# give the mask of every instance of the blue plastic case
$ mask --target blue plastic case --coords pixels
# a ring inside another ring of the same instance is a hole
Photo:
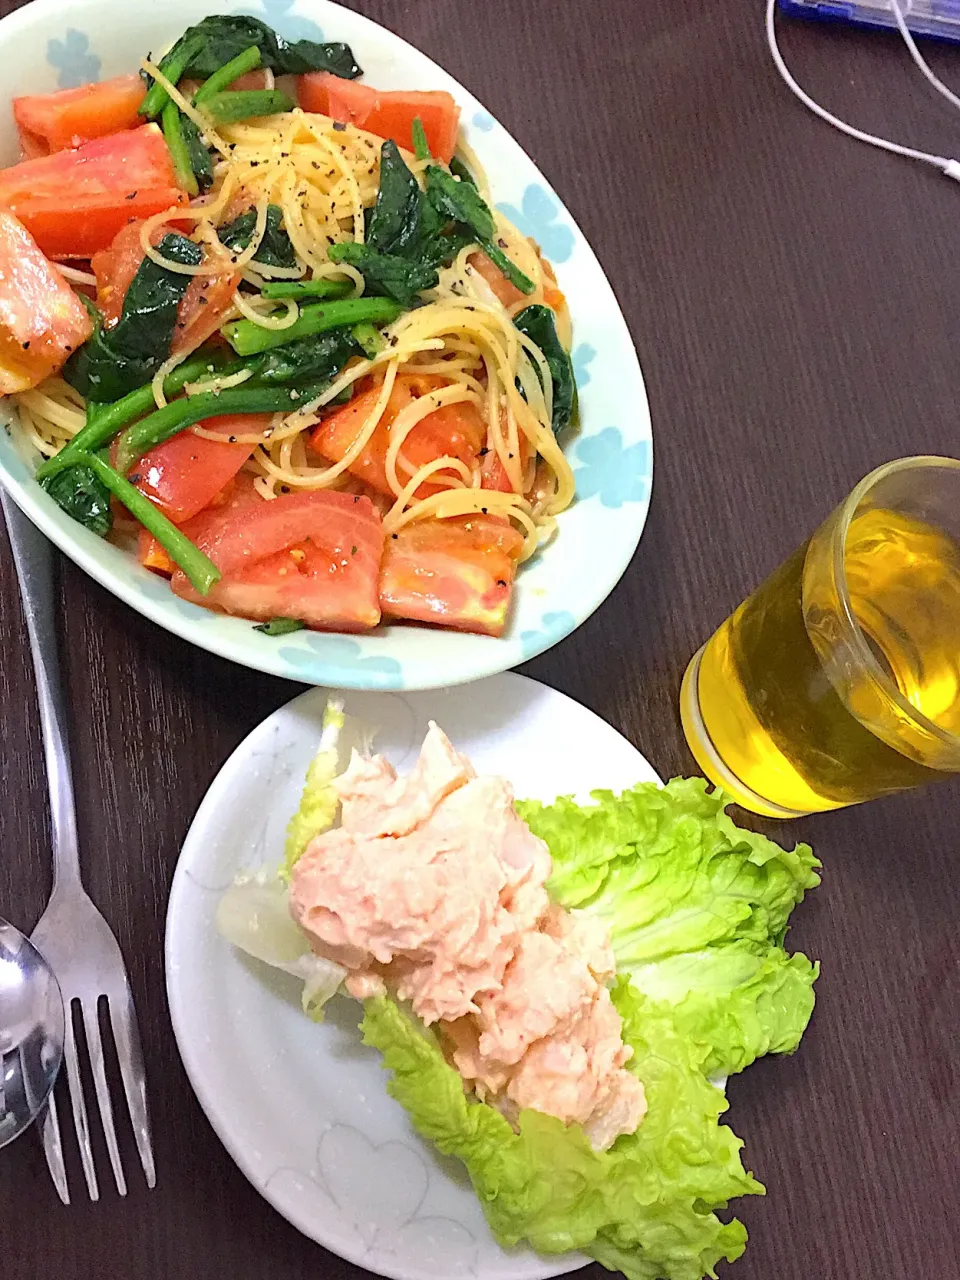
[[[786,14],[824,21],[841,22],[874,29],[897,30],[897,23],[890,0],[778,0],[780,9]],[[910,32],[918,36],[928,36],[960,45],[960,0],[911,0],[900,0],[900,8]]]

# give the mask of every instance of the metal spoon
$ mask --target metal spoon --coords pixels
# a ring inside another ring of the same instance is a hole
[[[19,930],[0,918],[0,1149],[19,1136],[34,1120],[43,1108],[54,1084],[63,1056],[65,1018],[63,1002],[56,978],[40,952]]]

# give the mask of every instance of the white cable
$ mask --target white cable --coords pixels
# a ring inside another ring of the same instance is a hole
[[[934,89],[948,100],[955,108],[960,109],[960,98],[955,94],[937,77],[921,54],[907,25],[898,0],[891,0],[891,6],[901,35],[915,64]],[[907,13],[912,9],[912,2],[908,2]]]
[[[776,0],[767,0],[766,29],[769,49],[778,71],[789,88],[809,110],[838,130],[855,139],[897,155],[931,165],[941,170],[945,175],[960,181],[960,162],[895,143],[851,126],[822,107],[804,91],[795,79],[783,59],[777,39],[775,21]],[[954,95],[936,79],[918,52],[909,31],[906,31],[907,43],[915,60],[934,85],[952,99]],[[893,0],[895,11],[901,24],[903,19],[895,0]],[[960,99],[955,100],[960,108]]]

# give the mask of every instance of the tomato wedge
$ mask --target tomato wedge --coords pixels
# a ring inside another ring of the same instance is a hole
[[[485,253],[478,252],[470,256],[470,263],[484,279],[503,306],[509,309],[522,302],[529,302],[528,298],[509,281]],[[565,305],[565,295],[558,289],[552,267],[540,256],[545,276],[543,295],[545,304],[557,313]]]
[[[93,328],[90,316],[70,286],[46,259],[29,233],[12,213],[0,210],[0,394],[10,394],[36,386],[63,365],[71,352],[89,337]]]
[[[172,588],[179,596],[226,613],[261,620],[282,616],[296,618],[315,629],[356,632],[368,629],[379,623],[378,576],[383,547],[383,526],[369,499],[344,493],[323,491],[285,494],[271,501],[261,499],[240,476],[233,496],[223,507],[204,511],[182,526],[184,531],[217,565],[223,576],[206,597],[199,596],[179,569],[172,577]]]
[[[177,327],[171,347],[172,355],[192,352],[220,328],[223,315],[230,307],[242,276],[237,271],[215,276],[198,276],[191,280],[178,309]],[[121,229],[108,248],[94,255],[90,265],[97,278],[97,301],[108,328],[119,319],[125,294],[143,259],[141,240],[142,220],[137,220]],[[164,229],[159,227],[151,238],[154,245],[163,237]]]
[[[139,75],[134,74],[45,95],[30,95],[13,98],[13,110],[25,156],[38,156],[78,147],[86,142],[136,127],[143,123],[137,112],[146,93],[146,87]]]
[[[446,163],[450,161],[456,148],[459,126],[460,108],[450,94],[444,91],[383,91],[324,72],[301,75],[298,80],[298,101],[303,110],[329,116],[338,121],[353,124],[380,137],[390,139],[409,151],[413,150],[412,128],[414,119],[420,117],[432,155]]]
[[[31,160],[0,171],[0,204],[13,210],[49,258],[88,258],[108,247],[121,228],[130,222],[186,202],[186,194],[176,187],[172,162],[162,134],[156,125],[151,124],[96,140],[74,149]]]
[[[444,520],[430,519],[412,522],[386,539],[380,582],[380,605],[385,618],[417,621],[498,637],[505,627],[518,560],[524,539],[504,518],[489,516],[471,516]]]
[[[253,453],[255,445],[229,441],[231,436],[262,431],[269,423],[271,414],[251,415],[221,415],[205,420],[201,426],[222,436],[224,441],[214,441],[197,435],[191,430],[183,431],[150,450],[140,458],[131,479],[174,523],[181,524],[208,506],[232,479]]]
[[[406,437],[401,454],[416,468],[443,456],[453,456],[472,468],[484,441],[486,429],[478,410],[471,402],[441,407],[421,420]],[[364,450],[348,470],[380,493],[394,495],[386,474],[386,459],[392,425],[401,411],[412,403],[416,397],[445,384],[444,379],[401,375],[397,379],[381,420]],[[317,452],[335,463],[344,457],[378,401],[380,389],[374,386],[322,421],[313,431],[310,441]],[[443,488],[428,481],[420,486],[417,496],[422,498]],[[410,476],[398,466],[398,478],[403,482]]]

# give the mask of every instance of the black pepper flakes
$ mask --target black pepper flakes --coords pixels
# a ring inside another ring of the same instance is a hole
[[[507,241],[501,237],[499,237],[497,243],[500,248],[505,249],[508,247]]]
[[[125,199],[129,201],[135,199],[138,193],[136,189],[125,196]]]
[[[335,121],[333,124],[333,129],[338,132],[342,132],[346,131],[347,126],[345,122]]]
[[[130,474],[127,478],[129,482],[135,485],[139,483],[142,479],[142,475],[138,473],[133,473],[135,474]]]
[[[479,452],[478,456],[483,457],[487,456],[490,452],[490,448],[484,447]]]
[[[228,439],[230,443],[237,443],[237,435],[229,435]]]
[[[23,350],[28,350],[31,344],[29,339],[22,343]]]
[[[351,548],[351,556],[355,556],[357,554],[358,550],[357,546],[353,545]]]
[[[312,166],[315,170],[319,170],[321,167],[320,162],[314,160],[311,162]]]
[[[397,540],[398,538],[398,534],[396,533],[392,533],[391,535],[392,539]]]
[[[201,294],[198,299],[198,305],[204,305],[208,304],[208,299]]]
[[[486,515],[487,513],[488,515],[488,508],[486,507],[482,507],[481,510],[482,514]]]
[[[505,579],[497,579],[497,585],[504,588],[508,585]]]

